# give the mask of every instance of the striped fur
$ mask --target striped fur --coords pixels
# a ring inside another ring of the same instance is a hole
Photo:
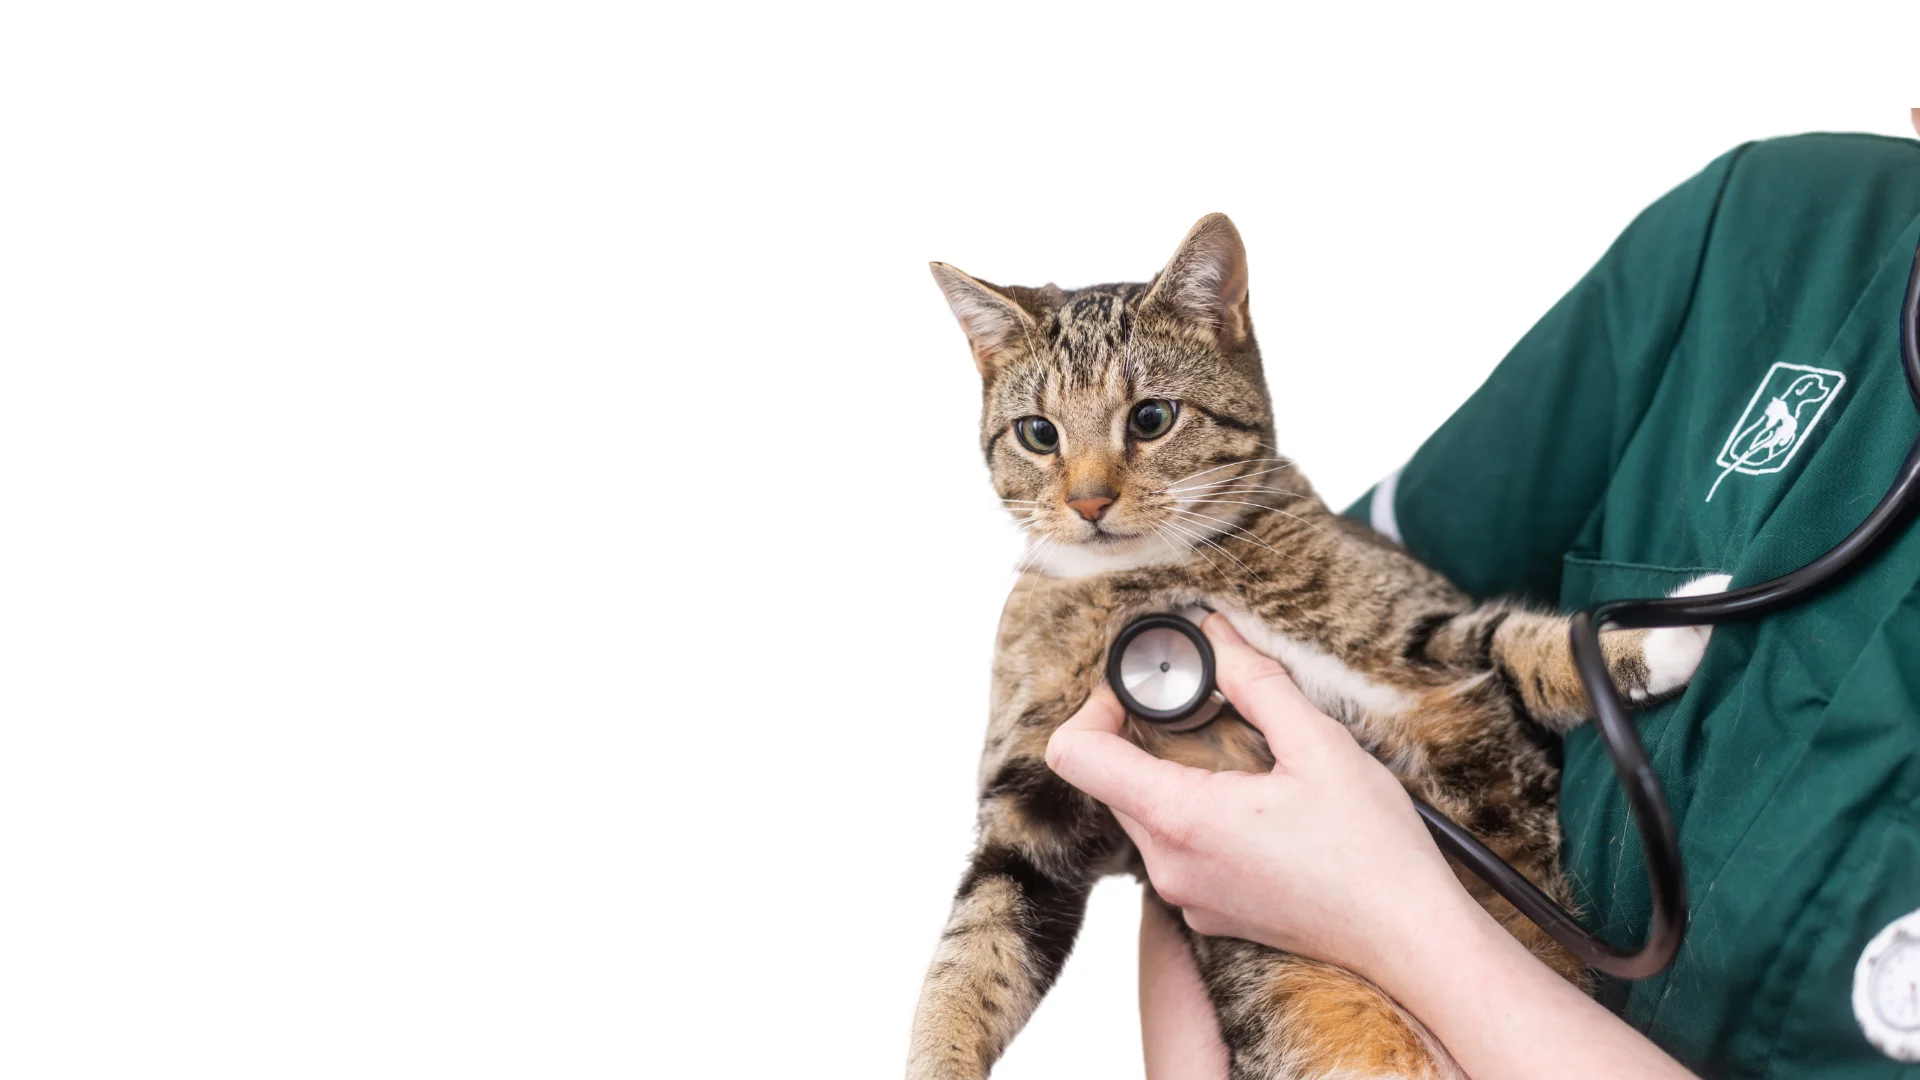
[[[1248,313],[1244,254],[1231,223],[1218,214],[1200,221],[1155,281],[1075,290],[1000,288],[936,263],[935,274],[959,316],[986,384],[980,442],[998,491],[1034,537],[1029,564],[1006,604],[998,633],[989,731],[980,767],[979,838],[924,985],[910,1042],[909,1078],[984,1077],[1056,978],[1072,947],[1092,884],[1107,874],[1141,871],[1137,855],[1107,810],[1057,778],[1042,760],[1048,737],[1098,685],[1110,641],[1135,616],[1197,604],[1227,613],[1251,643],[1288,664],[1310,699],[1344,723],[1404,784],[1473,832],[1565,905],[1572,899],[1557,862],[1558,735],[1585,718],[1584,699],[1569,656],[1566,619],[1504,603],[1476,604],[1392,542],[1329,511],[1291,461],[1274,452],[1272,412]],[[1192,949],[1222,1022],[1235,1078],[1447,1077],[1460,1075],[1436,1041],[1378,989],[1342,969],[1240,941],[1194,936]],[[1128,735],[1154,754],[1207,769],[1266,770],[1272,759],[1259,733],[1231,712],[1201,730],[1175,735],[1129,719]],[[1471,893],[1544,962],[1583,987],[1588,975],[1573,958],[1474,878],[1462,876]],[[1650,699],[1641,632],[1607,635],[1607,658],[1618,686],[1634,700]],[[1150,441],[1129,434],[1125,417],[1144,398],[1178,402],[1174,427]],[[1008,432],[1015,419],[1044,415],[1061,433],[1056,453],[1036,454]],[[1065,505],[1088,491],[1113,491],[1115,501],[1092,523]]]

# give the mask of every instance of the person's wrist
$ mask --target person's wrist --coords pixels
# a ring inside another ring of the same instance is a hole
[[[1392,906],[1360,940],[1351,968],[1398,998],[1411,982],[1425,982],[1425,969],[1450,963],[1449,954],[1462,947],[1470,948],[1490,930],[1504,936],[1504,932],[1450,874],[1430,884],[1398,893]]]

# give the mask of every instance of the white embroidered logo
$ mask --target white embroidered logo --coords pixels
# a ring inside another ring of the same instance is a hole
[[[1805,441],[1847,381],[1841,372],[1778,361],[1771,368],[1736,424],[1715,461],[1723,470],[1710,489],[1705,501],[1710,502],[1722,481],[1733,472],[1756,475],[1781,471]]]

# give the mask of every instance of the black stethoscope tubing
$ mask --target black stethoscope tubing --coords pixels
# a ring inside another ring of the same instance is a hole
[[[1639,629],[1706,625],[1761,616],[1800,601],[1849,572],[1920,503],[1920,442],[1918,438],[1884,497],[1864,521],[1835,547],[1798,570],[1759,584],[1711,595],[1606,601],[1573,614],[1569,635],[1576,671],[1593,709],[1595,726],[1624,791],[1642,843],[1651,900],[1650,926],[1644,942],[1633,950],[1619,948],[1586,929],[1579,920],[1461,826],[1416,796],[1413,802],[1439,846],[1590,967],[1622,979],[1644,979],[1666,968],[1678,953],[1687,921],[1688,900],[1677,833],[1663,790],[1627,709],[1611,682],[1598,639],[1602,629]],[[1211,716],[1196,716],[1213,688],[1211,651],[1201,633],[1183,618],[1146,615],[1124,630],[1109,654],[1108,680],[1130,712],[1156,723],[1203,722]],[[1120,660],[1126,645],[1141,631],[1163,625],[1192,639],[1203,660],[1202,693],[1180,708],[1155,710],[1135,701],[1123,683]],[[1909,390],[1920,410],[1920,249],[1916,250],[1900,313],[1900,350]]]
[[[1708,625],[1762,616],[1807,598],[1853,569],[1920,501],[1920,442],[1915,441],[1886,494],[1866,519],[1835,547],[1799,569],[1760,584],[1703,596],[1607,601],[1579,611],[1572,618],[1570,637],[1577,672],[1594,712],[1596,728],[1627,798],[1642,844],[1650,887],[1651,917],[1647,937],[1637,949],[1621,949],[1590,932],[1573,916],[1459,825],[1417,798],[1415,804],[1440,846],[1591,967],[1621,979],[1643,979],[1663,970],[1677,955],[1687,921],[1688,901],[1678,837],[1664,793],[1635,727],[1608,674],[1599,641],[1600,630]],[[1920,410],[1920,250],[1916,251],[1900,313],[1900,347],[1909,392]]]

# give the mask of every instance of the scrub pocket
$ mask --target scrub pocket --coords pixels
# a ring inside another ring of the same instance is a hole
[[[1569,553],[1563,557],[1559,604],[1561,609],[1569,612],[1600,602],[1620,599],[1665,597],[1684,584],[1704,575],[1717,572],[1710,567],[1668,567],[1612,561],[1592,556]]]
[[[1586,911],[1588,926],[1612,942],[1644,941],[1651,915],[1651,900],[1639,837],[1611,761],[1592,726],[1583,724],[1565,735],[1560,814],[1562,830],[1562,865],[1571,880],[1577,905]],[[1582,553],[1563,556],[1559,607],[1569,612],[1608,600],[1663,597],[1711,569],[1685,566],[1674,567],[1613,561]],[[1685,724],[1675,729],[1676,702],[1635,714],[1635,724],[1660,776],[1671,807],[1682,820],[1689,799],[1691,754],[1686,750],[1691,733]],[[1617,1012],[1630,1013],[1631,984],[1603,977],[1599,987],[1599,999]]]

